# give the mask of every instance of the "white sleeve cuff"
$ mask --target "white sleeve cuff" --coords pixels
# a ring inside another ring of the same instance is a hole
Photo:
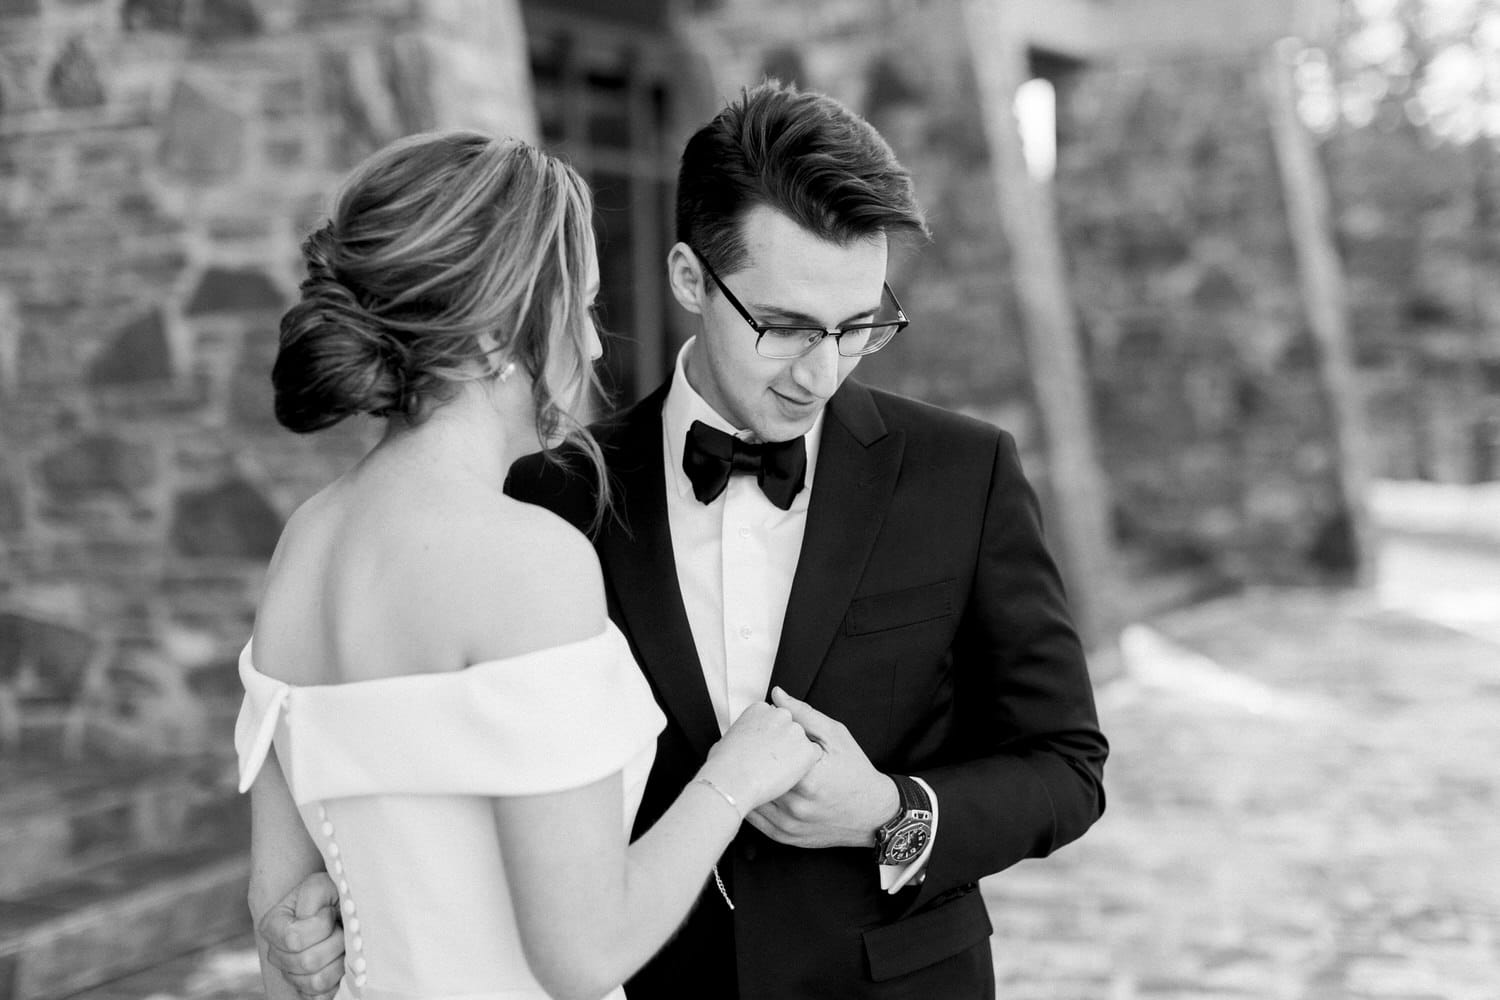
[[[939,813],[938,801],[934,791],[926,782],[919,778],[912,777],[927,793],[931,805],[932,817],[931,835],[926,847],[918,857],[903,865],[878,865],[881,888],[886,892],[893,894],[914,881],[919,885],[937,836]]]

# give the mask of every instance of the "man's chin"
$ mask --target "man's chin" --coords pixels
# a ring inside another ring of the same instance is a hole
[[[757,432],[760,440],[769,442],[786,441],[805,435],[811,428],[816,418],[816,414],[806,420],[794,421],[777,421],[774,425],[769,425],[761,432]]]

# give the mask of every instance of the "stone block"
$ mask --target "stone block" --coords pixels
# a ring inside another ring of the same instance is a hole
[[[238,672],[238,662],[236,658],[230,658],[222,661],[197,667],[187,674],[186,681],[188,688],[197,698],[205,700],[232,700],[237,702],[243,691]]]
[[[220,557],[259,560],[268,559],[273,552],[282,527],[282,519],[260,491],[242,479],[232,479],[210,489],[183,493],[175,503],[171,535],[173,547],[179,554],[190,557]]]
[[[253,37],[261,33],[262,29],[261,17],[252,0],[201,0],[192,31],[197,37],[209,40],[239,39]]]
[[[116,802],[102,809],[80,813],[69,818],[66,841],[70,856],[94,854],[107,845],[129,839],[134,830],[134,813],[133,804],[128,802]]]
[[[39,0],[0,0],[0,17],[23,16],[39,13]]]
[[[215,267],[207,269],[199,281],[185,309],[188,316],[230,311],[280,311],[286,307],[285,298],[266,274],[258,269],[228,269]]]
[[[182,31],[185,0],[126,0],[122,10],[122,20],[127,30]]]
[[[128,190],[121,194],[115,204],[117,213],[133,236],[152,236],[178,234],[183,227],[180,221],[164,213],[153,195],[141,190]],[[177,257],[178,270],[183,262],[181,251],[174,249],[170,251],[159,251],[160,258]],[[175,270],[172,277],[164,276],[149,287],[169,288],[175,278]]]
[[[68,41],[48,72],[47,94],[53,103],[64,108],[79,108],[99,106],[105,103],[105,94],[96,60],[81,38],[75,37]]]
[[[86,668],[96,647],[96,639],[84,630],[19,612],[0,612],[0,684],[4,684],[22,699],[46,699],[70,702],[81,693]]]
[[[153,311],[124,325],[112,337],[110,342],[89,366],[88,377],[93,385],[125,385],[170,379],[174,373],[164,317],[160,310]]]
[[[270,139],[265,146],[265,154],[268,163],[276,167],[292,168],[305,165],[307,158],[305,145],[300,138]]]
[[[166,169],[192,182],[209,183],[227,180],[238,175],[243,168],[246,123],[240,115],[212,99],[197,88],[187,83],[178,83],[167,112],[158,159]]]
[[[41,480],[49,490],[65,499],[77,496],[112,492],[129,496],[153,482],[158,473],[155,451],[148,445],[130,442],[111,434],[102,433],[85,435],[44,456],[40,464]]]
[[[265,88],[262,98],[262,109],[266,118],[273,122],[299,117],[308,109],[304,83],[298,76],[271,82]]]

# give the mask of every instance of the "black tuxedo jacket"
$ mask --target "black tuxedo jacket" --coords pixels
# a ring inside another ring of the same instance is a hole
[[[1043,856],[1080,836],[1103,811],[1102,768],[1107,753],[1080,644],[1070,621],[1058,572],[1044,546],[1035,495],[1023,477],[1011,436],[989,425],[849,381],[828,403],[806,528],[771,681],[845,724],[879,770],[920,776],[935,790],[940,811],[938,831],[921,886],[884,894],[871,849],[796,849],[777,844],[745,824],[718,867],[737,908],[731,914],[710,881],[681,931],[626,987],[632,1000],[683,996],[762,998],[993,997],[989,919],[975,882],[1024,858]],[[666,514],[661,419],[666,386],[595,430],[613,483],[616,514],[594,535],[611,609],[669,721],[662,735],[635,829],[638,834],[655,822],[694,775],[719,735],[681,598]],[[508,487],[513,496],[551,508],[584,529],[594,514],[594,484],[576,461],[560,467],[533,456],[516,465]]]

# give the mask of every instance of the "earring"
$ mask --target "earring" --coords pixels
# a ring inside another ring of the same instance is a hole
[[[516,365],[514,361],[508,361],[501,369],[498,374],[498,381],[503,384],[509,379],[516,369]]]

